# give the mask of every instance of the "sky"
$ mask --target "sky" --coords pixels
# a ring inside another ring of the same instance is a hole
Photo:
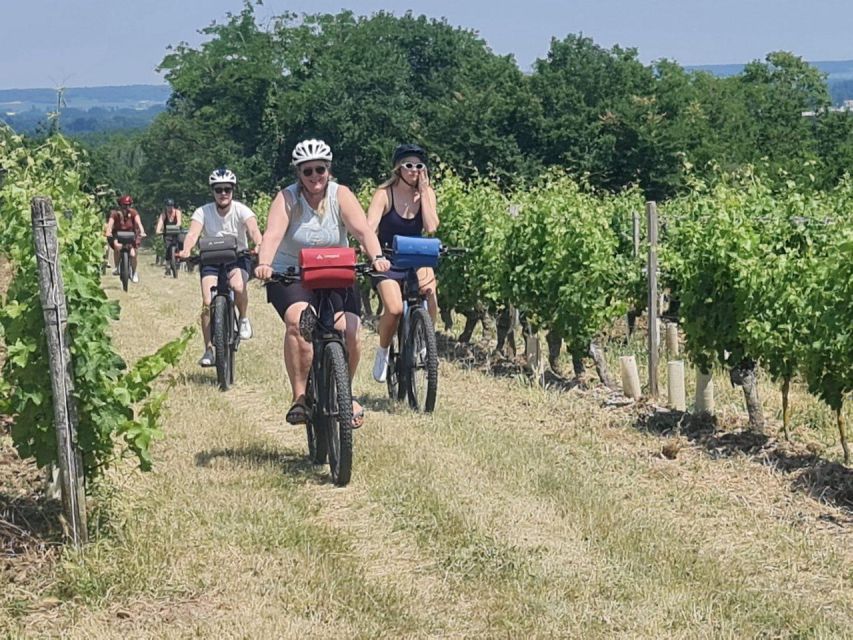
[[[262,20],[285,11],[316,13],[347,9],[364,16],[383,9],[399,15],[409,10],[477,31],[497,54],[512,54],[524,71],[538,58],[545,57],[552,37],[562,38],[571,33],[583,33],[602,46],[636,47],[644,63],[667,57],[684,65],[745,63],[777,50],[788,50],[810,61],[853,59],[853,0],[567,0],[563,1],[525,0],[510,2],[482,0],[392,1],[350,0],[266,0],[256,13]],[[163,83],[165,79],[155,70],[170,46],[183,41],[196,45],[204,40],[197,30],[242,9],[243,0],[1,0],[3,29],[0,38],[0,89]]]

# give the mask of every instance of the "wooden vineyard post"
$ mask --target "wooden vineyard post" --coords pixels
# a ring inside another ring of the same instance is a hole
[[[73,396],[73,381],[67,324],[67,310],[59,259],[56,216],[49,198],[35,197],[31,202],[32,227],[37,261],[41,304],[43,309],[54,404],[54,418],[56,431],[63,506],[73,544],[78,548],[87,541],[87,530],[82,455],[76,443],[77,411]]]
[[[636,258],[639,256],[640,248],[640,216],[639,212],[635,210],[636,211],[632,211],[632,235],[633,253],[633,257]]]
[[[657,251],[658,231],[658,219],[655,201],[648,201],[646,207],[649,245],[648,250],[648,263],[647,267],[648,285],[648,356],[649,378],[649,397],[656,397],[659,392],[658,374],[659,348],[660,337],[657,324],[658,316]]]

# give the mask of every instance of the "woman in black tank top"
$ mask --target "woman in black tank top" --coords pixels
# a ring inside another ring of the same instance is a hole
[[[426,152],[419,146],[411,144],[397,146],[392,158],[393,173],[390,179],[379,186],[373,195],[368,211],[368,223],[378,236],[383,248],[391,246],[394,235],[415,236],[434,233],[439,226],[435,193],[429,182]],[[388,348],[403,312],[401,284],[405,279],[406,272],[393,269],[373,277],[375,287],[382,301],[383,309],[378,328],[379,344],[375,358],[373,371],[374,379],[384,383],[387,371]],[[430,268],[418,269],[421,290],[427,295],[428,310],[434,322],[437,312],[435,272]]]

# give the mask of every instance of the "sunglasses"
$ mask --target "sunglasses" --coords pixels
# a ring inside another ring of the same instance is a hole
[[[214,187],[214,191],[217,195],[224,194],[230,194],[234,191],[232,187]]]
[[[310,177],[315,171],[319,177],[326,173],[327,169],[326,165],[321,165],[316,167],[307,167],[301,170],[301,174],[306,177]]]
[[[416,170],[420,171],[426,168],[425,164],[420,162],[416,163],[408,162],[404,162],[400,166],[408,170]]]

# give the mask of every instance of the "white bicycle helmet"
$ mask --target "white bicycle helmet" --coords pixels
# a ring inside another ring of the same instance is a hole
[[[209,177],[209,185],[220,184],[224,183],[236,185],[237,181],[236,175],[230,170],[224,167],[222,167],[214,170]]]
[[[300,142],[296,145],[292,153],[292,165],[297,166],[308,161],[321,160],[331,162],[333,156],[331,148],[323,140],[313,139],[308,139]]]

